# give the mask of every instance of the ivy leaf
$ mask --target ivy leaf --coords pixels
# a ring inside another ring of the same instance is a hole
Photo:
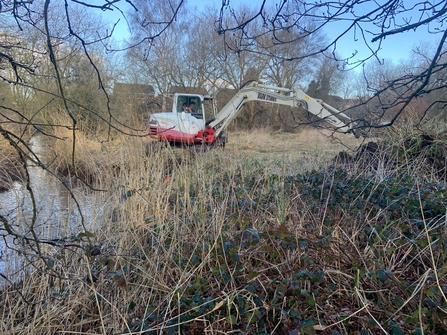
[[[94,237],[94,234],[88,231],[84,231],[86,232],[80,232],[77,236],[78,238],[87,237],[91,238]]]
[[[392,272],[389,270],[384,269],[380,269],[376,271],[377,279],[383,283],[384,283],[390,279],[392,275]]]
[[[315,307],[316,305],[315,299],[313,297],[309,297],[307,300],[307,304],[311,307]]]

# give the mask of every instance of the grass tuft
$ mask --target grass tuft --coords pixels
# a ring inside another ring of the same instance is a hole
[[[315,131],[306,130],[298,134],[277,134],[266,129],[248,133],[233,133],[225,150],[213,150],[193,155],[187,150],[169,147],[153,151],[149,139],[133,138],[103,147],[83,139],[78,158],[95,176],[94,181],[104,192],[86,191],[93,204],[84,210],[87,214],[86,231],[48,245],[45,250],[46,263],[37,258],[30,261],[33,265],[21,281],[2,289],[0,332],[14,334],[208,334],[231,333],[257,334],[440,333],[447,332],[447,289],[445,203],[446,191],[444,181],[435,174],[426,175],[417,156],[401,161],[394,145],[376,152],[376,159],[369,162],[354,160],[340,166],[332,159],[347,146]],[[352,139],[349,146],[362,144]],[[346,152],[352,159],[358,152]]]

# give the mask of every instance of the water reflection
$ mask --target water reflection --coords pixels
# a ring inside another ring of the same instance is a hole
[[[87,229],[92,229],[91,224],[97,217],[101,217],[105,202],[98,203],[89,193],[79,188],[72,189],[71,193],[52,175],[40,167],[29,163],[28,168],[30,176],[30,183],[32,194],[28,191],[23,183],[14,182],[13,187],[8,191],[0,193],[0,214],[10,223],[11,227],[19,234],[31,237],[31,227],[39,239],[50,239],[55,240],[66,237],[75,236],[83,230],[82,216]],[[20,255],[28,251],[22,244],[21,239],[14,239],[6,233],[3,224],[0,229],[0,273],[9,278],[15,280],[20,276],[24,266],[24,258]],[[40,157],[45,155],[45,145],[43,139],[39,136],[34,136],[30,142],[31,149]],[[32,196],[36,201],[33,207]],[[83,211],[81,217],[79,208]],[[78,201],[78,206],[74,199]]]

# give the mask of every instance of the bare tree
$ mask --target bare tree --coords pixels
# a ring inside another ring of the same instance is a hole
[[[189,29],[187,30],[188,38],[188,43],[187,52],[184,64],[185,68],[184,77],[182,77],[185,86],[191,86],[205,88],[210,93],[215,92],[223,77],[223,69],[218,61],[220,52],[223,46],[223,38],[217,36],[214,32],[213,25],[218,16],[212,8],[206,8],[199,19],[189,21]]]
[[[185,20],[181,19],[181,15],[178,16],[178,20],[173,21],[180,11],[185,12],[180,6],[182,2],[176,3],[169,2],[161,5],[157,2],[135,1],[135,5],[140,10],[133,12],[130,16],[131,20],[130,23],[134,34],[131,38],[131,47],[127,52],[132,61],[133,70],[139,73],[140,83],[155,85],[156,91],[164,97],[169,93],[171,86],[175,80],[181,76],[182,61],[185,57],[187,40],[183,34],[188,28]],[[166,110],[167,101],[163,98],[162,110]]]
[[[44,246],[54,246],[61,249],[70,246],[89,250],[89,234],[85,235],[78,242],[62,244],[41,236],[39,226],[45,218],[41,216],[41,205],[30,176],[30,165],[34,166],[45,171],[59,181],[59,185],[67,191],[71,192],[69,184],[58,175],[51,161],[46,161],[41,158],[28,142],[30,134],[37,132],[56,141],[63,142],[64,138],[58,136],[56,130],[63,129],[69,132],[72,146],[68,151],[71,168],[74,176],[93,189],[93,185],[79,173],[79,165],[75,158],[79,148],[78,144],[79,117],[87,115],[108,125],[110,130],[116,128],[123,132],[128,132],[129,128],[117,122],[109,106],[109,95],[107,77],[103,71],[105,63],[101,50],[105,42],[110,36],[103,27],[100,19],[92,17],[92,10],[109,10],[118,4],[107,1],[100,5],[92,5],[79,1],[52,2],[48,0],[38,1],[0,1],[0,19],[2,30],[0,34],[0,70],[1,90],[5,93],[0,100],[0,134],[12,149],[10,155],[16,157],[16,166],[20,166],[23,176],[23,184],[26,198],[30,200],[29,209],[30,214],[18,222],[18,218],[3,212],[0,215],[0,235],[4,244],[8,249],[22,251],[27,257],[27,263],[31,266],[39,262],[49,269],[53,269]],[[81,228],[85,233],[88,229],[82,209],[76,197],[71,193],[80,216]],[[10,243],[10,239],[15,239],[20,247]]]
[[[230,3],[226,1],[222,4],[221,12],[217,27],[219,34],[228,35],[238,33],[243,37],[238,46],[230,46],[236,50],[246,50],[245,46],[260,40],[260,35],[252,32],[249,27],[254,24],[262,24],[265,29],[263,34],[270,34],[272,42],[260,44],[258,53],[262,52],[283,60],[306,59],[312,58],[323,52],[330,53],[335,60],[340,60],[337,51],[341,39],[346,38],[360,39],[369,50],[369,54],[361,58],[354,52],[351,56],[341,60],[347,65],[357,67],[372,59],[381,63],[380,54],[382,43],[387,37],[398,35],[404,38],[413,31],[425,29],[428,33],[438,35],[439,42],[433,53],[427,56],[426,66],[416,69],[412,72],[387,81],[385,85],[372,88],[375,98],[389,90],[396,92],[395,98],[382,108],[382,112],[392,114],[387,116],[391,125],[411,102],[415,98],[436,91],[443,90],[445,85],[435,87],[431,84],[436,76],[442,72],[447,66],[444,55],[446,50],[445,45],[447,34],[444,24],[447,14],[447,4],[443,1],[434,2],[430,1],[420,1],[416,3],[394,0],[381,3],[364,1],[363,0],[306,2],[300,0],[286,1],[280,1],[273,10],[267,10],[267,1],[263,0],[253,15],[246,16],[245,20],[230,24],[227,18],[235,15]],[[330,28],[339,25],[344,27],[340,34],[317,49],[310,50],[303,54],[292,55],[288,58],[271,52],[271,43],[278,45],[286,45],[296,43],[303,39]],[[281,32],[289,32],[292,28],[299,32],[297,37],[289,40],[281,38]],[[311,20],[316,24],[311,28],[301,23]],[[433,106],[429,105],[427,111]]]
[[[320,63],[317,68],[316,74],[314,78],[311,82],[308,87],[307,93],[311,96],[315,98],[321,99],[331,104],[329,100],[330,94],[339,94],[338,90],[340,85],[343,81],[344,77],[346,73],[340,70],[340,63],[334,60],[330,57],[322,57]]]

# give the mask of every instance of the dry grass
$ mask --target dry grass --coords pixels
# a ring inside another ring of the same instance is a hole
[[[25,176],[24,173],[24,163],[20,157],[18,152],[5,136],[0,136],[0,191],[3,191],[12,187],[13,182],[16,181],[23,180]],[[15,134],[20,133],[18,130],[13,127],[10,127],[6,125],[1,125],[6,134],[10,132]],[[30,137],[29,133],[21,133],[21,140],[26,144]],[[21,148],[25,149],[25,146],[22,144],[16,138],[12,137],[10,139],[19,144]]]
[[[346,150],[349,151],[355,150],[362,144],[362,140],[356,139],[351,135],[336,134],[323,130],[318,130],[311,128],[304,128],[300,133],[277,133],[273,132],[268,129],[259,129],[248,132],[231,133],[229,139],[226,149],[240,159],[248,159],[260,161],[272,172],[280,172],[283,174],[294,174],[321,168],[327,167],[338,152]]]
[[[409,191],[392,188],[399,179],[376,180],[364,170],[363,175],[327,168],[335,154],[346,147],[314,131],[307,130],[297,134],[277,134],[264,130],[255,132],[231,134],[227,148],[193,156],[186,150],[167,148],[163,151],[144,154],[148,139],[130,138],[107,146],[79,137],[77,161],[94,171],[95,181],[105,192],[86,191],[92,205],[82,210],[87,213],[84,232],[44,245],[45,262],[38,258],[28,259],[34,266],[20,282],[2,291],[0,333],[17,334],[219,334],[234,332],[285,334],[378,333],[438,332],[445,326],[446,300],[445,252],[441,247],[445,233],[445,209],[435,207],[445,191],[434,192],[437,184],[414,185],[409,175],[401,176],[399,185]],[[58,153],[69,152],[70,141],[58,142]],[[356,140],[346,138],[345,144],[354,145]],[[418,205],[432,207],[424,210],[418,210]]]
[[[256,153],[270,153],[274,154],[284,152],[289,152],[298,154],[301,152],[315,153],[320,152],[336,153],[346,148],[346,146],[356,148],[363,140],[355,139],[352,135],[334,134],[326,130],[319,130],[312,128],[304,128],[298,133],[276,133],[267,129],[258,129],[248,132],[230,133],[229,139],[228,148],[238,150],[250,150]]]
[[[44,159],[50,170],[57,174],[64,180],[69,182],[73,182],[78,185],[83,183],[90,184],[92,187],[101,189],[108,186],[101,184],[102,178],[98,178],[98,176],[111,174],[115,175],[117,170],[120,168],[122,161],[121,145],[119,140],[100,142],[96,136],[86,136],[81,132],[77,131],[75,139],[73,142],[73,132],[66,128],[59,128],[53,131],[54,137],[44,139],[44,146],[51,148]]]

